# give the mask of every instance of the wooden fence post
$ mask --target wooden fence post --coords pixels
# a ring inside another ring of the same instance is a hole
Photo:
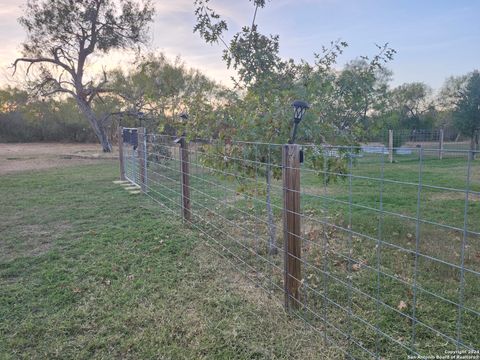
[[[142,192],[146,193],[146,185],[147,178],[146,174],[147,170],[146,157],[146,145],[145,128],[141,127],[137,129],[138,133],[138,154],[140,169],[140,184]]]
[[[284,236],[284,264],[285,272],[284,277],[285,307],[288,309],[292,304],[292,307],[299,307],[300,303],[299,289],[301,284],[301,264],[300,203],[300,150],[298,145],[294,144],[283,145],[282,158],[283,192],[284,207],[283,214]]]
[[[445,129],[441,128],[439,134],[439,159],[443,159],[444,145],[444,130]]]
[[[120,180],[124,181],[125,179],[126,181],[125,172],[124,154],[123,149],[123,127],[119,127],[118,132],[118,142],[119,154],[120,174]]]
[[[390,163],[393,163],[393,149],[394,145],[393,136],[393,130],[389,130],[388,135],[389,135],[388,142],[389,160]]]
[[[179,140],[180,146],[181,173],[182,195],[182,216],[184,220],[190,222],[191,220],[191,210],[190,197],[189,174],[189,158],[188,145],[184,135]]]

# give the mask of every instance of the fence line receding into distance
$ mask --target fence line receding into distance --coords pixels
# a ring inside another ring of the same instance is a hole
[[[438,150],[421,147],[394,149],[394,163],[389,162],[390,150],[384,146],[369,147],[278,144],[235,141],[196,140],[146,133],[140,127],[137,147],[121,141],[122,172],[127,180],[141,187],[144,194],[172,213],[183,217],[185,226],[198,230],[206,245],[231,262],[232,266],[265,291],[282,301],[291,314],[303,320],[329,344],[334,346],[350,358],[404,358],[408,355],[440,355],[450,351],[474,351],[480,348],[480,164],[472,151],[442,149],[444,156],[439,160]]]

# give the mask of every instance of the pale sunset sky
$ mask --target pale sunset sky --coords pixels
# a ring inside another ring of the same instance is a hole
[[[480,0],[267,0],[266,8],[258,10],[257,21],[261,32],[280,35],[281,56],[312,60],[314,52],[319,52],[322,45],[328,45],[330,41],[340,39],[348,42],[349,46],[340,59],[340,65],[360,55],[373,55],[376,51],[375,44],[387,43],[397,51],[395,59],[389,66],[394,72],[393,86],[406,82],[421,81],[436,89],[440,88],[447,76],[464,74],[480,67]],[[229,73],[221,59],[222,47],[206,45],[192,30],[195,23],[193,0],[155,0],[156,16],[150,30],[150,48],[163,52],[170,57],[181,56],[187,66],[197,68],[216,80],[229,85]],[[0,85],[12,84],[22,78],[11,79],[9,66],[19,54],[20,44],[25,38],[25,32],[16,19],[22,14],[23,0],[0,0]],[[211,6],[227,19],[231,27],[229,36],[245,24],[250,24],[253,14],[253,5],[247,0],[211,0]],[[119,53],[105,61],[111,68],[125,59]]]

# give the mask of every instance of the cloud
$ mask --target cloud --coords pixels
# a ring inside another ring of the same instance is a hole
[[[154,2],[155,10],[156,8],[157,13],[162,14],[166,14],[174,12],[180,12],[191,11],[193,8],[193,2],[190,0],[182,0],[168,1],[158,0]]]
[[[150,29],[150,48],[154,51],[162,51],[170,57],[181,56],[187,66],[196,68],[218,81],[230,85],[230,78],[234,73],[227,69],[225,64],[222,60],[222,46],[208,45],[193,30],[195,23],[194,7],[193,0],[178,0],[174,1],[156,0],[154,4],[156,11],[156,15]],[[3,45],[0,49],[0,66],[2,70],[8,69],[14,59],[18,56],[21,42],[25,39],[26,34],[16,19],[22,14],[21,6],[25,1],[0,0],[0,41]],[[251,21],[254,9],[250,1],[212,0],[209,4],[229,22],[230,32],[226,34],[227,42],[234,32],[239,30],[240,26]],[[114,53],[101,60],[96,59],[92,69],[99,71],[102,65],[110,68],[129,61],[129,57]],[[0,76],[0,84],[5,83],[5,79]]]
[[[2,0],[1,2],[0,0],[0,19],[5,20],[7,20],[13,16],[15,18],[21,15],[21,11],[20,4],[15,4],[15,2],[9,1]]]
[[[11,75],[12,71],[11,66],[13,62],[20,54],[20,44],[25,37],[25,34],[17,19],[21,14],[20,4],[24,2],[16,1],[0,0],[0,81],[0,85],[6,84],[12,81]]]
[[[392,64],[401,82],[410,80],[401,69],[408,69],[410,75],[422,79],[422,73],[430,71],[432,77],[441,80],[451,72],[452,67],[474,67],[480,54],[478,46],[473,46],[480,40],[475,16],[480,8],[477,2],[470,2],[468,6],[447,2],[438,2],[431,0],[420,2],[407,1],[400,4],[378,0],[359,2],[355,0],[270,0],[264,9],[260,9],[257,15],[257,21],[263,33],[280,34],[281,56],[311,59],[312,53],[333,40],[342,38],[351,44],[342,58],[350,58],[375,51],[374,43],[389,42],[400,52]],[[209,76],[228,84],[233,71],[227,70],[222,58],[223,45],[207,45],[193,30],[195,23],[194,0],[153,0],[157,13],[150,31],[151,38],[150,49],[157,51],[162,51],[172,59],[179,54],[188,66],[198,68]],[[27,0],[0,0],[0,72],[8,66],[19,53],[20,45],[27,35],[17,21],[22,12],[21,6]],[[229,22],[229,30],[225,35],[226,42],[242,26],[251,24],[254,11],[252,0],[211,0],[209,5]],[[101,61],[111,67],[126,61],[126,55],[113,55]],[[435,69],[427,64],[433,59],[441,59],[444,69]],[[406,60],[419,64],[414,74],[406,64]],[[6,83],[0,74],[0,85]],[[456,54],[460,54],[461,62]]]

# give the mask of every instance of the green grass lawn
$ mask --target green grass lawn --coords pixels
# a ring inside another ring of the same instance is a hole
[[[415,268],[415,255],[398,249],[415,250],[419,165],[416,156],[397,158],[397,163],[384,165],[384,179],[396,181],[383,183],[383,207],[389,214],[378,213],[381,182],[365,178],[381,178],[379,155],[358,159],[352,169],[353,174],[363,177],[333,182],[324,189],[322,178],[304,166],[302,173],[302,235],[303,273],[302,300],[306,307],[293,314],[306,320],[316,331],[294,316],[287,316],[282,307],[283,254],[271,255],[266,253],[267,232],[264,178],[252,176],[242,180],[207,169],[201,158],[192,158],[190,183],[193,217],[193,226],[185,226],[172,212],[157,203],[162,202],[175,213],[180,213],[179,165],[173,160],[149,165],[148,195],[131,195],[111,181],[118,179],[118,164],[110,163],[4,176],[0,185],[0,358],[203,358],[207,359],[296,358],[309,359],[341,357],[341,353],[323,345],[325,322],[317,317],[327,312],[327,337],[357,358],[370,358],[361,346],[388,359],[404,358],[413,345],[421,354],[439,354],[456,347],[445,336],[456,340],[460,281],[459,265],[463,232],[440,226],[464,227],[465,195],[460,192],[429,188],[428,185],[462,189],[466,186],[466,161],[458,158],[426,158],[423,164],[419,216],[430,222],[419,225],[419,252],[430,257],[419,257]],[[467,309],[461,312],[461,340],[470,346],[479,347],[480,321],[472,311],[480,311],[480,278],[467,270],[464,276],[464,304]],[[480,271],[480,238],[469,234],[465,249],[465,267],[474,271]],[[272,200],[277,231],[277,246],[282,247],[281,207],[282,201],[281,182],[273,182]],[[480,198],[475,194],[469,197],[466,227],[471,231],[480,232]],[[480,163],[476,160],[471,169],[470,190],[480,191]],[[415,342],[412,335],[413,281],[417,283]],[[376,241],[380,230],[382,240],[399,248],[383,245],[377,254]],[[268,291],[256,287],[247,278],[253,279]],[[351,229],[360,235],[351,236],[343,229]],[[323,242],[324,237],[329,245],[325,256]],[[348,206],[350,200],[365,207]],[[326,304],[322,298],[325,291],[330,302]],[[324,227],[317,220],[331,224]]]
[[[118,166],[116,162],[3,176],[0,183],[0,359],[108,358],[157,359],[300,359],[335,358],[337,353],[322,346],[320,336],[301,321],[286,316],[280,303],[255,287],[208,247],[197,232],[189,230],[174,216],[143,195],[131,195],[111,181],[118,179]]]

